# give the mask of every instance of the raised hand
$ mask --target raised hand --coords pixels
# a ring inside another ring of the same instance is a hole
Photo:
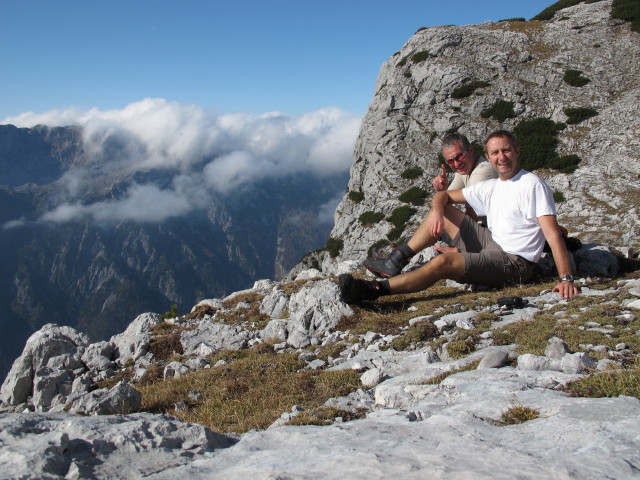
[[[442,170],[441,174],[436,176],[432,181],[432,185],[433,185],[436,191],[442,191],[447,189],[448,185],[448,181],[445,164],[442,164]]]

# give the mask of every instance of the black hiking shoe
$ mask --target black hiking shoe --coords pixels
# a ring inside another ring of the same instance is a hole
[[[341,300],[348,304],[360,302],[366,300],[376,300],[384,293],[379,281],[358,279],[349,274],[341,274],[339,277],[339,287]]]
[[[404,267],[408,264],[409,260],[413,255],[413,251],[408,246],[404,245],[394,249],[387,257],[379,258],[368,258],[364,263],[365,268],[366,268],[377,276],[387,278],[395,276],[401,273]]]

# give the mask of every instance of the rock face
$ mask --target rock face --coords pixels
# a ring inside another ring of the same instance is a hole
[[[197,455],[233,445],[235,439],[216,434],[201,426],[183,423],[169,417],[147,414],[137,414],[125,416],[82,417],[59,413],[55,414],[20,414],[0,416],[0,442],[2,449],[0,460],[2,467],[0,478],[45,478],[49,479],[66,478],[139,478],[156,474],[161,471],[190,461]]]
[[[337,209],[331,237],[342,241],[344,246],[335,259],[325,252],[315,258],[325,272],[333,271],[337,263],[346,260],[363,261],[370,247],[391,234],[391,242],[414,232],[428,208],[401,201],[398,197],[413,186],[426,190],[427,204],[433,191],[430,180],[439,172],[440,138],[449,130],[463,133],[473,142],[481,143],[488,133],[500,128],[512,129],[522,120],[547,117],[555,122],[567,122],[566,108],[594,108],[598,115],[576,124],[568,124],[558,135],[557,154],[576,154],[583,160],[571,175],[548,170],[535,171],[565,197],[558,205],[560,223],[584,242],[638,248],[640,235],[639,189],[640,159],[635,137],[640,125],[637,107],[640,96],[640,35],[630,31],[629,24],[610,18],[611,1],[598,1],[563,9],[550,21],[505,22],[420,29],[407,43],[382,66],[375,87],[375,94],[364,117],[355,150],[348,190]],[[500,121],[482,116],[482,112],[498,101],[513,102],[514,117]],[[582,87],[571,86],[563,79],[568,70],[578,70],[590,81]],[[454,99],[454,90],[473,81],[487,82],[469,95]],[[366,225],[358,218],[367,211],[379,214],[385,218]],[[397,208],[410,209],[406,224],[391,216]],[[422,172],[415,178],[407,172],[417,168]]]

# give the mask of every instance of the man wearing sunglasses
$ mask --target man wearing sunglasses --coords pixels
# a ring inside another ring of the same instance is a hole
[[[500,286],[523,283],[531,278],[536,263],[541,257],[545,241],[550,245],[560,282],[551,290],[559,292],[562,298],[571,298],[579,292],[573,281],[569,257],[556,216],[556,208],[551,188],[536,175],[520,168],[520,148],[514,135],[510,131],[499,130],[490,134],[484,142],[484,148],[492,167],[498,173],[498,178],[456,190],[439,191],[432,197],[432,210],[408,243],[415,252],[432,245],[446,233],[460,251],[439,255],[418,269],[403,274],[379,275],[389,277],[382,281],[357,279],[347,273],[339,276],[341,298],[347,303],[355,303],[365,300],[374,300],[383,295],[417,292],[425,289],[442,279],[450,279],[461,282]],[[453,205],[468,203],[481,214],[488,214],[488,228],[478,224]]]
[[[451,190],[458,190],[480,182],[494,178],[497,178],[497,174],[490,164],[484,157],[476,155],[466,136],[459,133],[447,133],[442,140],[442,154],[446,163],[455,174],[453,180],[449,186],[445,165],[443,163],[441,174],[437,176],[433,179],[432,184],[436,191]],[[466,213],[474,219],[486,225],[486,218],[478,219],[472,208],[466,205]]]
[[[443,163],[441,174],[435,177],[432,182],[436,192],[447,190],[458,190],[486,180],[497,178],[497,173],[485,158],[476,155],[466,136],[459,133],[448,133],[442,139],[442,153],[445,161],[455,173],[453,180],[449,186],[445,165]],[[391,277],[399,274],[408,263],[411,257],[417,253],[410,246],[413,239],[407,243],[396,247],[387,258],[369,258],[363,263],[366,268],[379,277]],[[472,219],[486,225],[486,216],[478,217],[472,208],[467,203],[464,210]],[[438,245],[433,245],[440,253],[450,253],[459,252],[457,248]],[[442,239],[445,243],[450,243],[450,239],[445,235]]]

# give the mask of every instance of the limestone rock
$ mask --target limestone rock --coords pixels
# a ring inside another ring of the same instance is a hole
[[[236,442],[233,438],[217,434],[200,425],[184,423],[170,417],[143,413],[124,416],[80,416],[63,413],[50,414],[0,414],[0,443],[2,447],[0,458],[0,477],[4,479],[15,478],[136,478],[150,477],[166,469],[172,469],[192,461],[195,455],[229,447]]]
[[[148,352],[149,345],[151,338],[150,333],[153,326],[160,323],[164,320],[161,315],[153,313],[145,313],[138,316],[127,328],[123,333],[113,336],[110,341],[115,345],[117,353],[118,362],[122,364],[126,363],[129,359],[136,360],[144,355]]]
[[[34,387],[34,379],[37,371],[51,363],[52,365],[58,360],[62,360],[60,367],[69,366],[70,359],[88,345],[89,341],[86,336],[69,327],[52,324],[47,324],[29,338],[21,356],[16,359],[0,390],[0,399],[4,404],[15,405],[23,403],[32,395]],[[77,366],[74,360],[73,364]]]
[[[499,368],[505,366],[508,362],[509,358],[509,354],[504,351],[492,351],[483,356],[482,359],[478,365],[477,369],[495,368]]]
[[[305,348],[301,346],[306,342],[305,338],[326,336],[337,323],[342,315],[351,315],[354,311],[339,299],[338,287],[332,280],[323,280],[316,282],[312,282],[302,288],[290,297],[289,304],[289,320],[286,328],[290,333],[287,341],[298,348]]]
[[[616,275],[619,270],[619,265],[616,256],[612,253],[608,247],[600,245],[589,244],[574,252],[578,271],[585,275],[597,275],[610,277]]]
[[[110,389],[101,389],[93,391],[84,395],[72,403],[69,410],[72,413],[78,413],[90,415],[103,415],[126,414],[138,411],[142,400],[139,392],[125,381],[121,381]]]
[[[569,347],[560,339],[556,337],[552,337],[549,341],[549,344],[545,350],[545,356],[556,359],[562,359],[569,351]]]
[[[217,323],[210,321],[203,321],[193,330],[187,330],[182,332],[180,340],[184,350],[184,355],[191,355],[210,354],[216,351],[223,349],[237,350],[245,347],[250,339],[254,338],[255,334],[242,329],[240,326]],[[201,345],[206,345],[206,349],[209,353],[200,350]]]

